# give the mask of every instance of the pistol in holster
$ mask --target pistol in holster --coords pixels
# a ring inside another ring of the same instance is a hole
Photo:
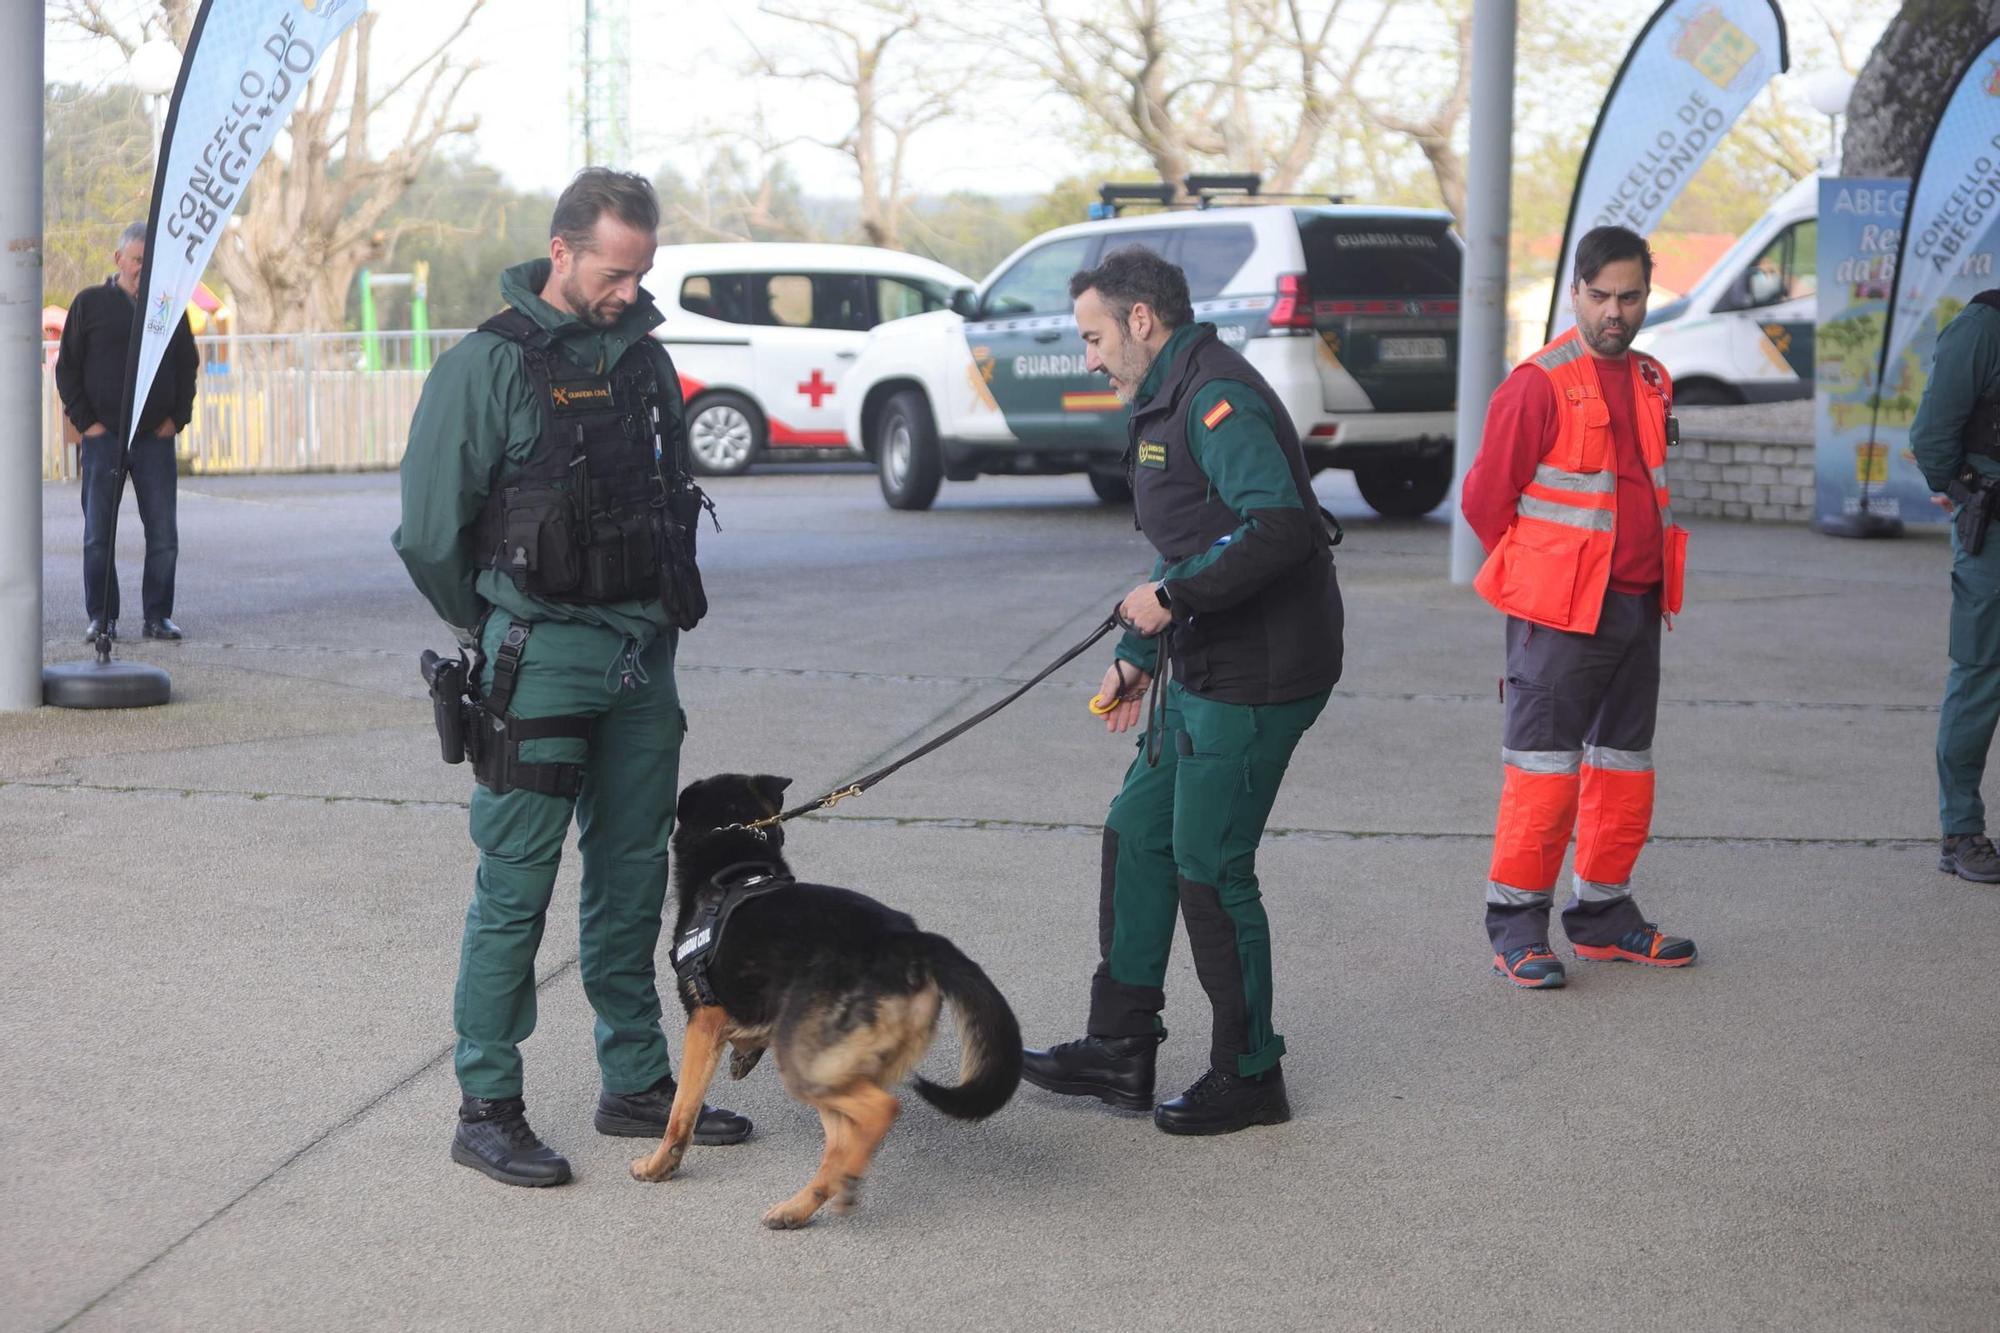
[[[2000,488],[1967,465],[1948,485],[1945,493],[1954,505],[1954,520],[1960,544],[1967,554],[1976,556],[1982,552],[1989,528],[1993,520],[1996,503],[2000,503]]]
[[[425,650],[420,657],[420,672],[429,690],[443,763],[458,764],[470,758],[478,764],[484,731],[480,724],[482,713],[468,660],[463,656],[444,658],[434,651]]]

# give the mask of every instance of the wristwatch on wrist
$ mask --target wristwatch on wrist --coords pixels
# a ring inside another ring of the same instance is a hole
[[[1173,604],[1164,582],[1155,585],[1155,596],[1160,606],[1171,613],[1173,609]]]

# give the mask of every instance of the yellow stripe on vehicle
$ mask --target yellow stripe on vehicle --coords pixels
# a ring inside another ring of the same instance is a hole
[[[1117,410],[1125,406],[1116,393],[1106,392],[1063,393],[1061,400],[1062,410],[1066,412],[1089,412]]]

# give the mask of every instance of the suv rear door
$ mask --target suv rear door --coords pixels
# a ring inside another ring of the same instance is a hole
[[[1318,358],[1324,407],[1330,411],[1435,412],[1453,408],[1456,388],[1461,249],[1444,218],[1343,215],[1321,210],[1296,210],[1313,308],[1313,324],[1324,349]],[[1366,401],[1354,401],[1357,386]]]

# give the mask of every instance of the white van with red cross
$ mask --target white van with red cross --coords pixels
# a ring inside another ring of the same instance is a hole
[[[661,246],[645,283],[666,319],[654,334],[666,346],[679,373],[694,464],[705,475],[732,475],[785,450],[849,449],[851,442],[843,427],[838,383],[875,324],[948,307],[952,291],[971,284],[964,274],[917,256],[871,247],[833,244],[719,243]]]

